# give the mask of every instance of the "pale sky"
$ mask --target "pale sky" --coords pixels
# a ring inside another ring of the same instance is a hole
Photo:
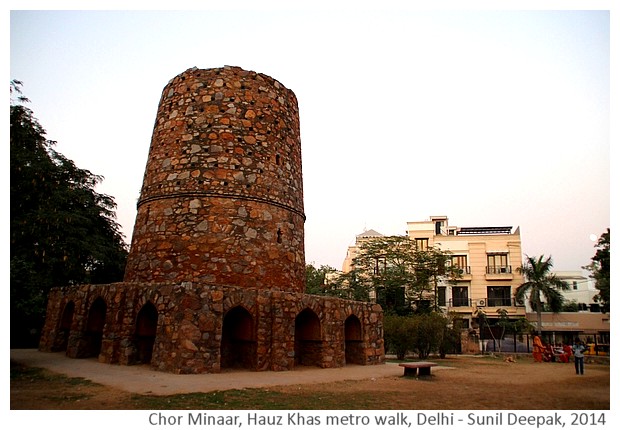
[[[405,234],[407,221],[422,221],[433,215],[447,215],[452,226],[520,226],[524,254],[552,256],[557,270],[580,270],[596,252],[590,236],[599,237],[610,225],[610,14],[608,10],[580,10],[598,4],[609,10],[609,2],[571,2],[575,10],[543,10],[425,9],[408,7],[344,8],[282,8],[157,11],[10,11],[10,78],[23,81],[23,91],[49,139],[58,141],[56,149],[82,167],[106,178],[97,190],[115,197],[119,222],[129,243],[159,99],[166,82],[191,67],[210,68],[232,65],[269,75],[293,91],[299,100],[304,182],[306,262],[340,269],[348,247],[365,228],[386,234]]]

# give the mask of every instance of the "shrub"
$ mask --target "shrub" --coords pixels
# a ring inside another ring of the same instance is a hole
[[[395,353],[398,360],[403,360],[408,352],[414,352],[422,359],[427,358],[431,353],[440,351],[448,323],[448,319],[442,315],[437,313],[431,313],[420,315],[406,316],[386,315],[384,319],[384,339],[386,352]]]

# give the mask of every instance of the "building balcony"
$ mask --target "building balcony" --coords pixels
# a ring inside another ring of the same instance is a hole
[[[472,300],[467,298],[465,299],[457,299],[453,298],[448,301],[448,308],[469,307],[473,307]]]
[[[467,298],[458,299],[460,298],[453,298],[448,301],[447,306],[449,309],[458,308],[471,308],[475,307],[479,308],[483,308],[487,307],[496,309],[497,308],[524,308],[525,304],[521,301],[517,301],[514,297],[510,298],[489,298],[488,297],[475,299]]]
[[[486,274],[485,276],[487,280],[513,280],[513,273],[512,266],[486,266]]]
[[[471,267],[469,266],[464,266],[462,267],[458,266],[454,266],[452,269],[456,271],[458,273],[459,277],[454,279],[463,280],[470,280],[472,279],[471,272]]]

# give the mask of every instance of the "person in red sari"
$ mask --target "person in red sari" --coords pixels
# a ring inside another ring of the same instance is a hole
[[[533,343],[533,355],[535,362],[542,362],[543,358],[543,354],[545,350],[545,348],[539,336],[537,334],[534,338]]]
[[[568,363],[571,355],[572,355],[572,349],[570,345],[566,344],[564,344],[562,349],[563,351],[561,355],[560,353],[560,361],[564,363]]]

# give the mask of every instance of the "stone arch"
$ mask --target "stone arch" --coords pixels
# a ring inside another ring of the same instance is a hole
[[[56,340],[54,350],[57,351],[66,351],[68,346],[68,342],[74,315],[75,311],[75,303],[71,300],[64,304],[65,305],[60,316],[58,328],[56,336]]]
[[[89,309],[84,335],[84,344],[81,356],[86,357],[98,357],[101,351],[104,327],[106,318],[107,306],[105,300],[99,296],[94,300]]]
[[[257,360],[257,345],[254,319],[248,310],[244,307],[240,305],[231,308],[226,314],[223,319],[222,332],[222,337],[220,349],[220,368],[236,368],[255,369]]]
[[[344,327],[345,351],[345,360],[346,364],[365,364],[364,350],[363,345],[363,340],[362,325],[359,319],[356,315],[352,314],[345,320]]]
[[[152,355],[157,331],[158,312],[152,302],[147,301],[141,308],[137,315],[136,319],[134,337],[134,342],[136,349],[136,358],[137,362],[147,364],[151,362]]]
[[[321,366],[322,362],[322,346],[321,325],[320,320],[316,313],[309,308],[305,308],[295,317],[295,365]]]

